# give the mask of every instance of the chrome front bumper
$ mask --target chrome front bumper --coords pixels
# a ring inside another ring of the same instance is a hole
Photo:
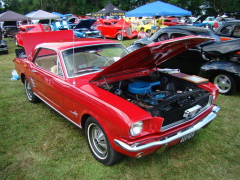
[[[163,139],[159,141],[146,144],[138,146],[133,145],[131,146],[119,140],[115,139],[114,140],[115,144],[128,151],[133,152],[141,151],[152,147],[166,145],[171,142],[181,138],[186,135],[196,131],[202,128],[212,121],[215,117],[216,117],[217,113],[220,109],[221,108],[216,105],[214,105],[214,106],[211,113],[209,114],[200,121],[186,130],[182,131],[180,131],[176,134],[168,138]]]

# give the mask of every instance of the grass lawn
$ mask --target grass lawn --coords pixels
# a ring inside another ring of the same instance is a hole
[[[14,71],[13,58],[16,56],[14,50],[16,47],[13,41],[6,39],[9,47],[9,55],[0,55],[0,144],[0,179],[22,179],[26,180],[61,179],[67,180],[80,179],[98,179],[146,180],[164,179],[171,180],[183,180],[188,179],[195,180],[219,180],[233,180],[240,179],[240,118],[239,114],[240,106],[240,93],[238,92],[231,96],[226,96],[220,95],[216,103],[221,107],[217,117],[208,127],[197,132],[193,138],[183,143],[171,147],[165,150],[162,154],[158,152],[138,159],[127,157],[120,163],[116,165],[108,167],[97,162],[93,157],[88,149],[83,130],[76,127],[61,116],[45,104],[41,103],[35,104],[29,103],[26,97],[23,84],[19,81],[10,81],[12,69]],[[131,40],[126,40],[122,42],[126,47],[133,41]]]

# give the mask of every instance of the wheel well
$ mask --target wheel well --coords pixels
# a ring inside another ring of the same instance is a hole
[[[25,75],[24,74],[21,74],[21,81],[24,85]]]
[[[85,125],[88,118],[88,117],[92,116],[88,114],[84,114],[81,119],[81,125],[82,129],[85,129]]]

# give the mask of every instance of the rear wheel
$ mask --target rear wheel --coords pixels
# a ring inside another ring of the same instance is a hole
[[[121,34],[117,34],[117,40],[122,41],[123,40],[123,36]]]
[[[234,80],[230,75],[223,73],[221,74],[219,74],[214,77],[212,81],[216,86],[217,88],[218,86],[219,92],[220,93],[225,95],[229,95],[235,92],[236,90],[236,84]]]
[[[89,117],[87,120],[85,130],[85,135],[90,149],[92,154],[96,160],[108,166],[113,165],[119,162],[120,162],[123,157],[123,155],[115,151],[112,147],[104,131],[100,125],[93,117]]]
[[[36,103],[40,101],[40,99],[34,94],[31,86],[27,78],[25,78],[24,84],[25,88],[26,96],[27,94],[27,99],[32,103]]]

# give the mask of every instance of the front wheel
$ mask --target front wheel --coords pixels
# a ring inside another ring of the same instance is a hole
[[[25,78],[24,84],[25,88],[25,92],[27,96],[27,99],[32,103],[36,103],[40,101],[40,99],[34,94],[31,86],[27,78]]]
[[[121,161],[123,155],[115,151],[112,147],[104,131],[100,125],[93,117],[89,117],[87,120],[85,130],[85,135],[88,143],[89,149],[90,147],[91,152],[96,160],[108,166],[113,165]]]
[[[122,41],[123,40],[123,36],[121,34],[117,34],[117,40]]]
[[[219,89],[219,93],[226,95],[229,95],[235,92],[236,90],[236,84],[234,80],[230,75],[223,73],[224,74],[219,74],[214,77],[212,81],[217,88]]]

